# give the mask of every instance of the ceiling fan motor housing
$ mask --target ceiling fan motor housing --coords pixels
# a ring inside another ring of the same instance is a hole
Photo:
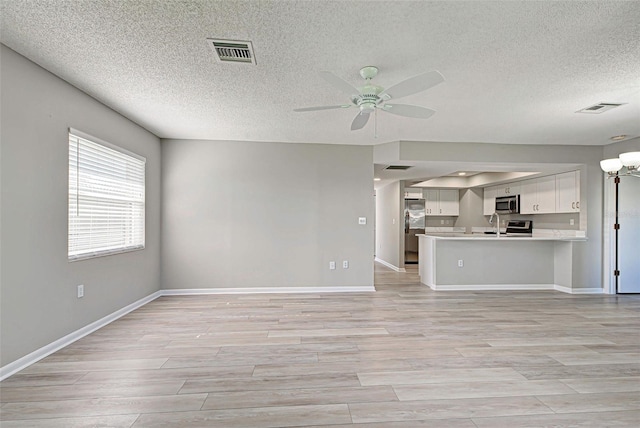
[[[359,107],[361,112],[366,113],[371,113],[383,100],[377,95],[384,91],[382,87],[375,85],[368,84],[360,88],[360,95],[355,96],[352,98],[352,102]]]

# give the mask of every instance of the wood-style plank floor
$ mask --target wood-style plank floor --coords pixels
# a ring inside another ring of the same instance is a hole
[[[1,382],[0,424],[3,428],[26,427],[192,427],[429,427],[433,428],[540,427],[638,427],[640,423],[640,296],[579,296],[550,291],[521,292],[434,292],[418,283],[415,265],[409,273],[397,273],[377,265],[375,293],[282,294],[162,297]]]

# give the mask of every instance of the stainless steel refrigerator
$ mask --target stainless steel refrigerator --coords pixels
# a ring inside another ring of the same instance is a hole
[[[425,203],[424,199],[407,199],[405,202],[404,216],[405,226],[405,241],[404,254],[405,264],[418,264],[418,239],[417,234],[423,234],[425,231]]]

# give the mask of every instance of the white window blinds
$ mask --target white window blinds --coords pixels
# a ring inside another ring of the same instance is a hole
[[[73,129],[69,132],[69,195],[68,218],[68,260],[76,260],[145,248],[145,159],[125,152],[104,143],[97,143],[77,134]]]

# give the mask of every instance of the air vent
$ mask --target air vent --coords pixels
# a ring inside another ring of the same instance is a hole
[[[407,170],[413,166],[401,165],[390,165],[385,168],[387,170]]]
[[[251,42],[249,41],[239,41],[215,39],[207,39],[211,46],[216,56],[216,59],[221,62],[256,64],[255,58]]]
[[[612,109],[620,106],[625,104],[613,103],[603,103],[605,102],[587,107],[577,111],[576,113],[599,114]]]

